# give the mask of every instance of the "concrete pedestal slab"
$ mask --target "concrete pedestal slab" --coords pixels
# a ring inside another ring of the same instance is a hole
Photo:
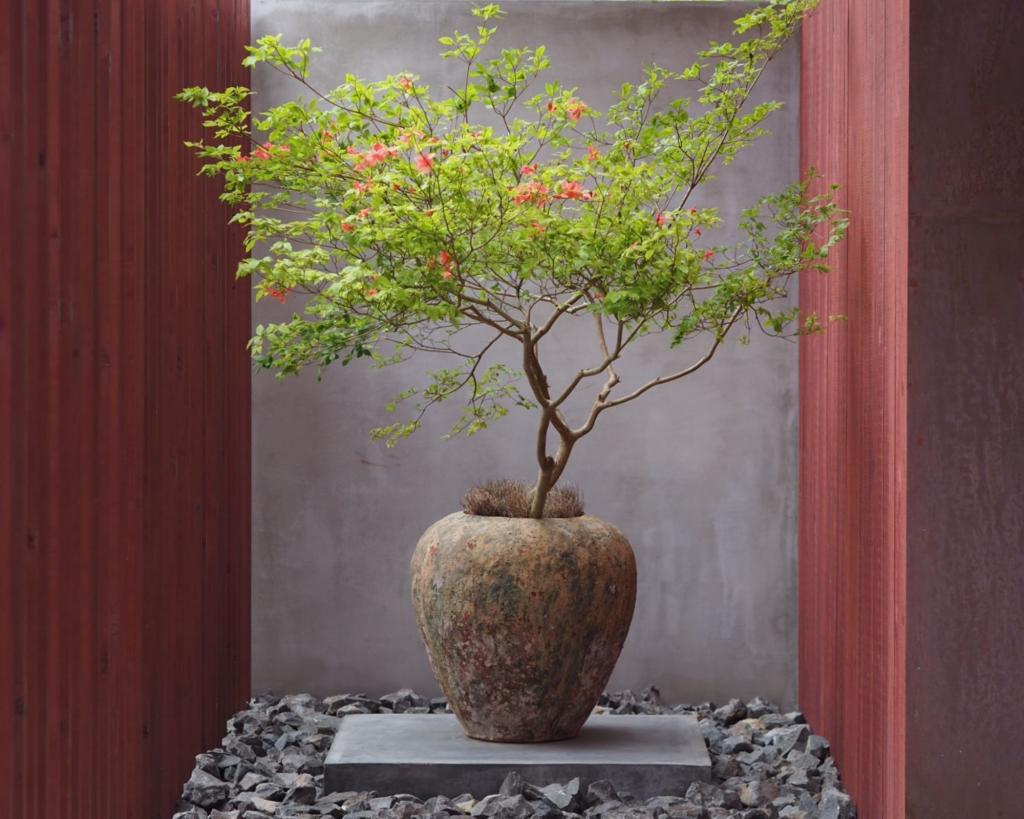
[[[346,715],[326,759],[324,791],[375,791],[380,795],[407,792],[423,799],[442,794],[450,797],[471,792],[478,799],[497,792],[508,772],[516,771],[528,782],[542,786],[579,777],[584,788],[592,781],[608,779],[619,789],[644,799],[661,795],[683,795],[692,781],[710,779],[710,759],[696,719],[693,715],[633,716],[593,716],[576,739],[535,744],[490,743],[467,738],[453,715]]]

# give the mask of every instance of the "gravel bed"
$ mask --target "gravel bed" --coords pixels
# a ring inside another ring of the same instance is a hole
[[[629,691],[604,694],[594,712],[609,714],[696,714],[708,746],[713,768],[711,783],[693,783],[684,797],[670,796],[641,800],[616,790],[613,782],[594,782],[584,791],[577,779],[566,783],[526,783],[515,772],[507,778],[499,794],[440,795],[424,801],[407,794],[323,793],[324,760],[342,718],[351,713],[451,713],[444,698],[427,699],[406,688],[374,700],[362,694],[332,696],[323,700],[304,694],[277,697],[269,693],[249,701],[248,708],[229,719],[222,747],[197,756],[195,767],[172,819],[445,819],[469,816],[478,819],[854,819],[855,810],[841,783],[827,740],[812,733],[801,711],[785,713],[760,697],[745,703],[735,699],[717,709],[713,703],[669,706],[662,704],[657,688],[649,687],[638,696]]]

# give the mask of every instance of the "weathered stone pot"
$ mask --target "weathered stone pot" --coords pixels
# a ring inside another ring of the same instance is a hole
[[[636,597],[636,566],[633,551],[621,531],[594,516],[546,519],[483,517],[458,512],[437,522],[421,537],[412,558],[412,596],[419,628],[437,679],[468,737],[497,742],[542,742],[576,737],[606,686],[628,633]]]

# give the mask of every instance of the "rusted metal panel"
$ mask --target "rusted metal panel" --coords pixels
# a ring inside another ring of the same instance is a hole
[[[1024,733],[1024,150],[1024,7],[1020,3],[986,0],[968,4],[939,0],[913,12],[910,38],[909,333],[907,595],[907,819],[952,819],[964,816],[1018,817],[1024,814],[1024,752],[1012,738]]]
[[[195,177],[195,160],[180,143],[199,134],[199,118],[170,99],[185,84],[227,85],[248,81],[239,64],[250,28],[247,0],[179,0],[162,4],[109,0],[11,0],[0,23],[0,265],[0,734],[0,815],[54,819],[115,819],[169,814],[195,753],[218,742],[225,719],[249,694],[249,371],[245,346],[249,331],[249,293],[230,276],[243,250],[214,185]]]
[[[831,739],[845,782],[866,819],[895,819],[902,816],[904,779],[904,508],[906,397],[906,258],[907,178],[907,0],[828,0],[805,27],[802,39],[802,167],[821,170],[825,182],[841,184],[840,204],[852,211],[853,223],[848,238],[834,259],[834,275],[801,282],[801,308],[823,316],[844,315],[849,322],[801,342],[800,612],[799,627],[800,701],[814,727]]]

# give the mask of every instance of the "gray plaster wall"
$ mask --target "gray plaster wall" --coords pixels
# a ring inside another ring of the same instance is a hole
[[[762,695],[791,704],[796,694],[797,345],[756,335],[747,348],[732,340],[707,369],[606,414],[574,453],[567,475],[584,489],[589,511],[614,523],[629,537],[637,554],[640,584],[635,621],[610,687],[639,689],[654,681],[673,702]],[[427,417],[425,428],[393,450],[369,441],[369,430],[386,422],[385,403],[440,362],[423,359],[377,372],[358,365],[329,369],[319,384],[312,372],[282,383],[267,373],[255,375],[253,433],[253,683],[255,690],[383,693],[405,685],[429,695],[438,691],[417,633],[409,597],[409,558],[419,536],[433,521],[457,509],[463,492],[477,481],[498,475],[534,479],[534,415],[520,409],[473,439],[440,440],[454,418],[444,410]],[[621,82],[638,80],[643,62],[682,68],[709,39],[725,40],[745,4],[510,1],[496,43],[547,46],[557,76],[592,106],[604,110]],[[313,82],[332,88],[348,71],[371,80],[402,71],[418,73],[435,88],[455,81],[456,66],[437,59],[437,37],[474,27],[470,3],[457,0],[254,0],[253,36],[280,32],[288,42],[308,36],[325,49],[313,65]],[[759,94],[788,103],[770,122],[774,134],[746,152],[703,195],[700,205],[719,205],[728,224],[759,195],[779,190],[798,177],[798,51],[795,43],[766,71]],[[676,371],[702,353],[696,346],[670,350],[667,337],[653,337],[618,368],[628,390],[655,374]],[[589,319],[561,334],[547,351],[556,383],[597,355]],[[298,90],[268,69],[255,72],[256,109],[298,95]],[[267,299],[255,310],[257,323],[284,318],[285,309]]]

